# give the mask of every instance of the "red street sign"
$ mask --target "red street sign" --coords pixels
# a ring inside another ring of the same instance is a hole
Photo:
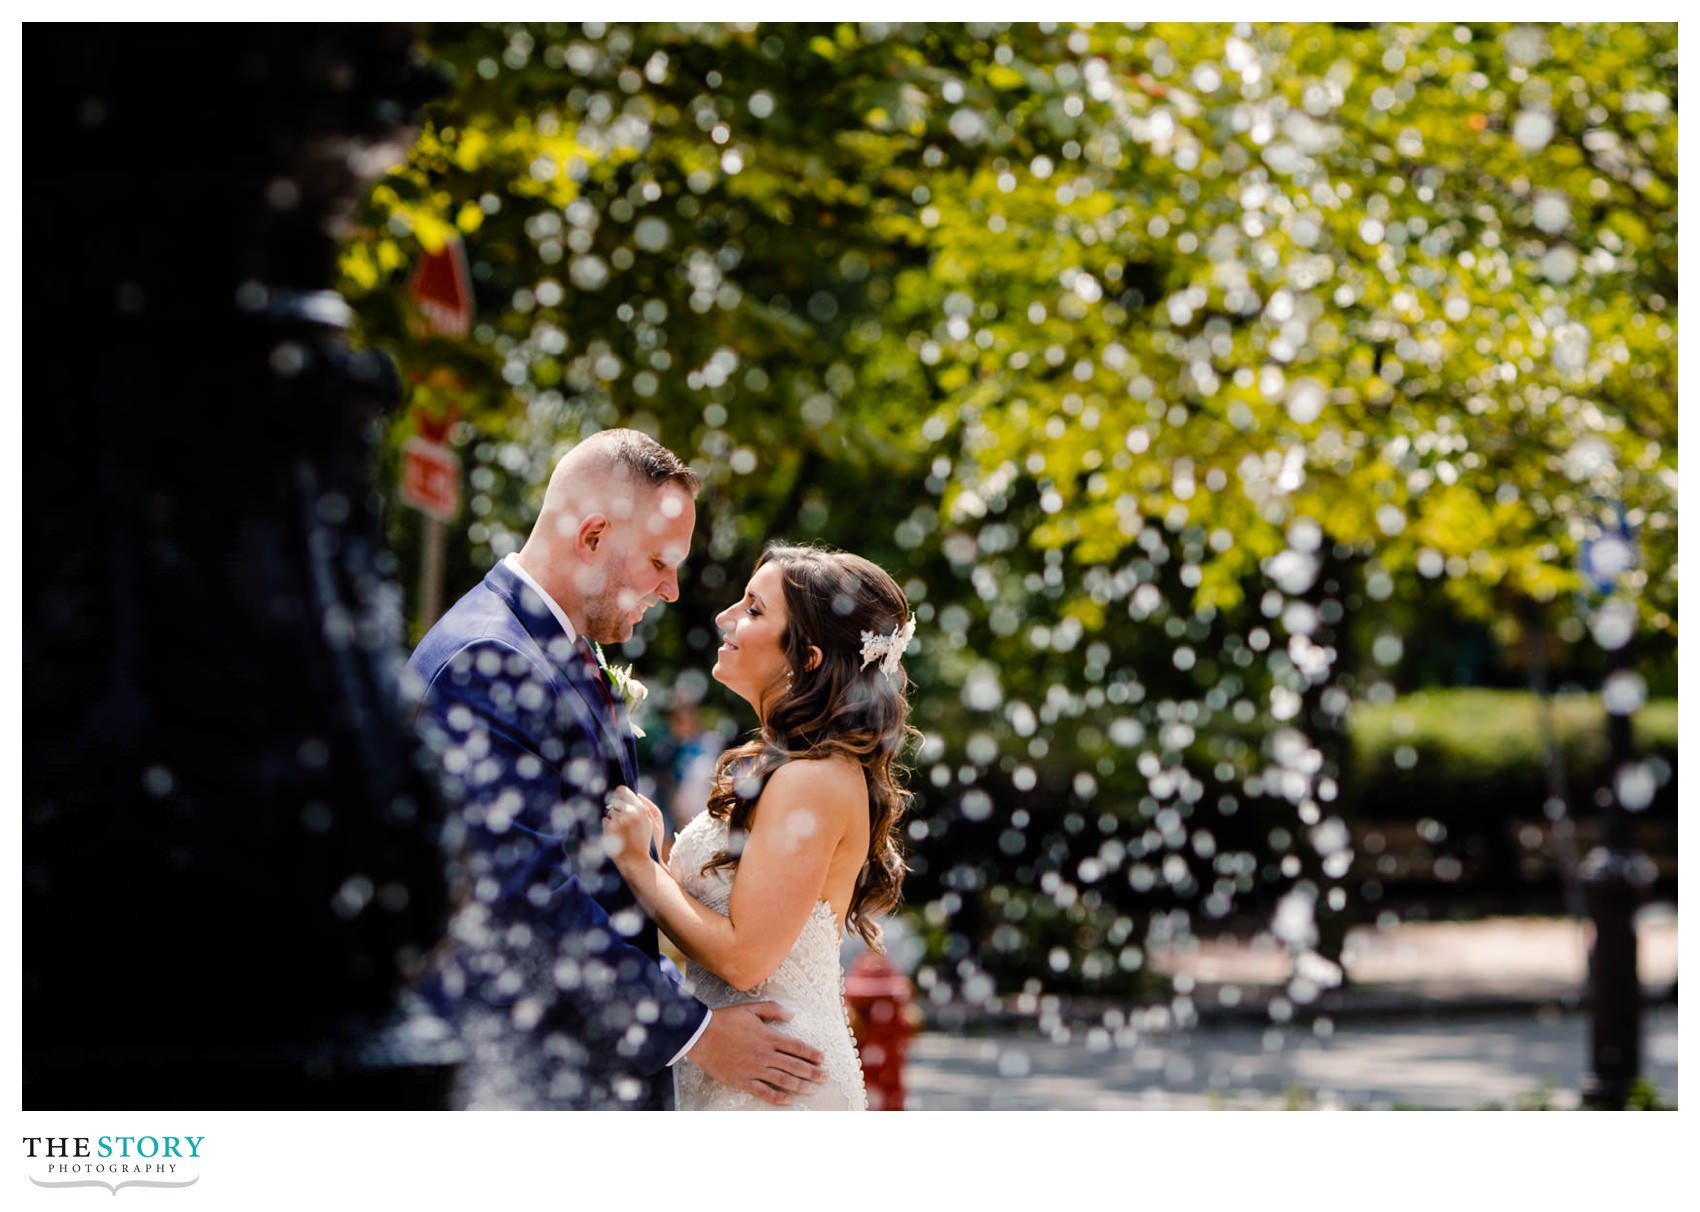
[[[402,475],[400,489],[403,502],[442,522],[451,521],[458,512],[460,485],[460,460],[448,447],[416,437],[404,442]]]
[[[427,442],[438,445],[446,445],[446,440],[453,425],[458,418],[458,407],[451,402],[442,416],[435,416],[421,408],[415,408],[411,415],[419,436]]]
[[[414,273],[408,288],[425,327],[431,332],[444,337],[461,338],[470,332],[473,309],[469,276],[464,249],[458,238],[450,237],[437,252],[425,252]]]

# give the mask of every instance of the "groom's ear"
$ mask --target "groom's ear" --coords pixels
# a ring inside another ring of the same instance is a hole
[[[577,547],[583,556],[594,558],[610,528],[609,520],[602,513],[592,513],[582,519],[577,529],[575,537]]]
[[[805,671],[813,671],[821,665],[823,658],[822,650],[817,646],[810,644],[805,662]]]

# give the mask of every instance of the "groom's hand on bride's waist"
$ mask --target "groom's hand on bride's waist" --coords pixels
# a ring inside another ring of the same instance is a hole
[[[716,1008],[702,1036],[689,1051],[688,1058],[716,1080],[774,1104],[787,1105],[795,1096],[812,1094],[826,1079],[823,1053],[774,1027],[792,1016],[774,1001]]]

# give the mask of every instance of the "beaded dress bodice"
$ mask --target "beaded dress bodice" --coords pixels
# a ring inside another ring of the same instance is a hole
[[[712,1009],[747,1002],[776,1001],[794,1015],[779,1028],[824,1052],[827,1079],[814,1094],[781,1108],[714,1080],[687,1058],[675,1065],[677,1105],[680,1110],[867,1110],[867,1103],[861,1067],[843,1000],[843,969],[839,958],[840,928],[828,902],[818,900],[793,947],[774,973],[748,993],[735,989],[704,968],[691,963],[686,970],[686,987]],[[728,824],[704,811],[675,836],[668,867],[685,891],[715,912],[728,916],[734,869],[720,868],[703,875],[701,867],[727,846]]]

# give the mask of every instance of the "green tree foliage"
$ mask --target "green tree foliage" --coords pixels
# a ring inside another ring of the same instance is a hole
[[[1397,603],[1438,600],[1511,636],[1509,604],[1534,602],[1574,644],[1578,551],[1613,507],[1636,529],[1641,561],[1623,580],[1645,633],[1675,647],[1676,26],[958,24],[438,26],[425,39],[456,79],[408,158],[375,191],[344,254],[345,285],[370,340],[395,350],[427,412],[455,396],[472,462],[470,523],[452,553],[460,584],[520,541],[553,457],[590,428],[634,424],[692,458],[708,481],[693,592],[650,633],[649,665],[704,665],[711,617],[768,537],[817,538],[858,550],[897,571],[920,615],[921,816],[912,832],[929,921],[990,939],[1026,885],[1092,937],[1099,974],[1138,968],[1126,907],[1167,893],[1221,916],[1258,888],[1338,880],[1343,747],[1330,741],[1354,698],[1388,699],[1406,622]],[[463,342],[424,337],[407,327],[404,282],[411,263],[453,233],[470,247],[479,316]]]

